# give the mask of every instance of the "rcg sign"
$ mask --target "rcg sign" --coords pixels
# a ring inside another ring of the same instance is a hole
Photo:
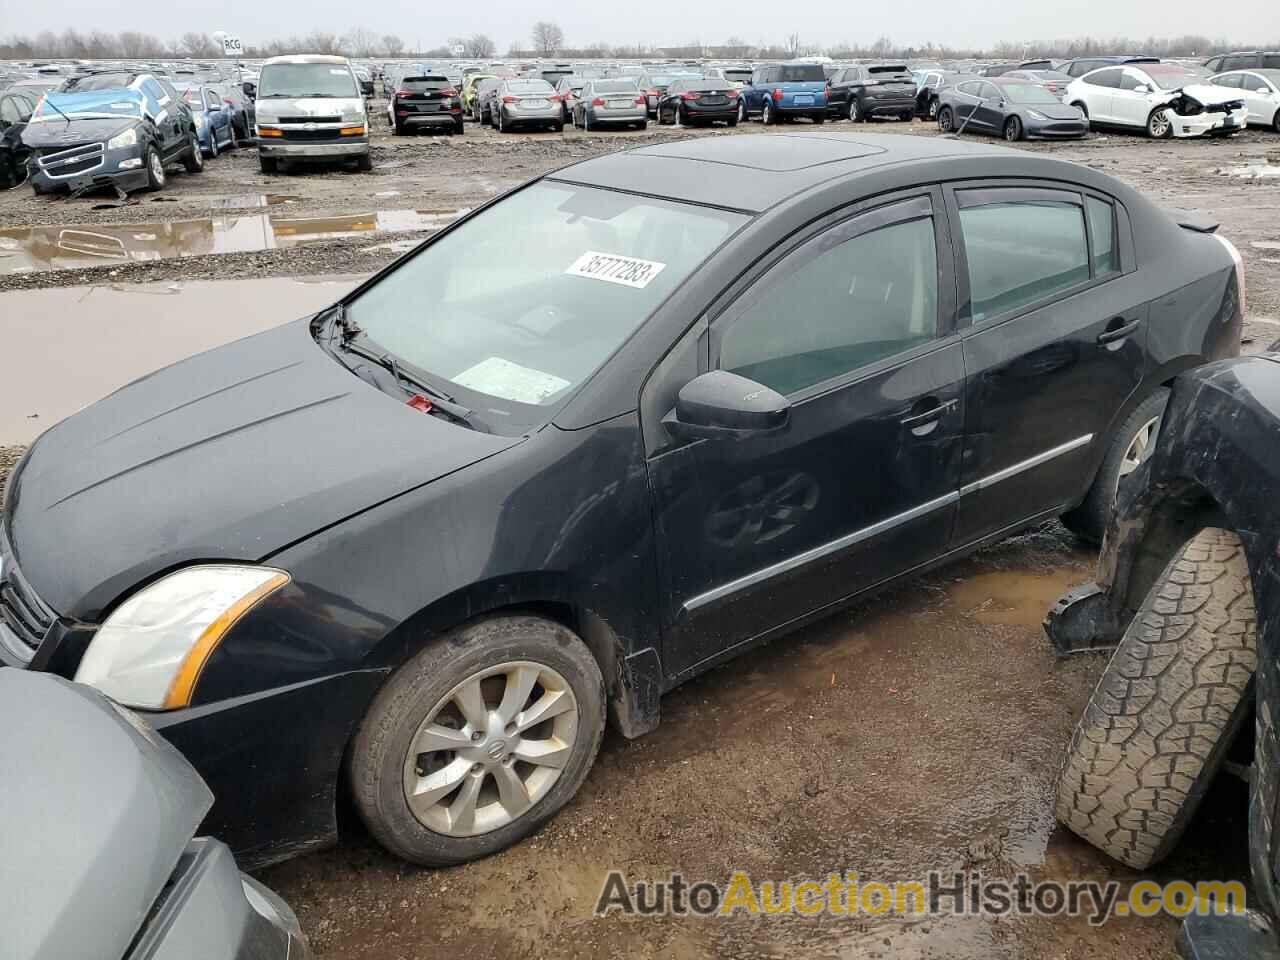
[[[243,52],[242,44],[240,38],[235,36],[223,35],[222,40],[223,55],[229,57],[238,57],[242,56]]]

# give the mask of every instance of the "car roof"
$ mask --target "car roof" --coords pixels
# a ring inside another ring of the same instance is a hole
[[[289,55],[274,57],[263,62],[262,66],[278,64],[322,64],[345,65],[349,62],[345,57],[328,55],[310,54],[303,54],[299,55]]]
[[[554,172],[549,179],[657,196],[705,205],[760,213],[803,190],[829,180],[887,165],[964,156],[1029,156],[1023,151],[972,141],[892,135],[853,135],[757,134],[731,137],[703,138],[640,147],[582,161]]]

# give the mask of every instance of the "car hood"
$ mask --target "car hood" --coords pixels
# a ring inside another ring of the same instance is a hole
[[[1082,114],[1076,107],[1061,104],[1019,104],[1023,110],[1034,111],[1051,120],[1065,121],[1082,119]]]
[[[98,119],[77,119],[69,122],[53,120],[27,124],[22,135],[23,143],[32,148],[70,147],[83,143],[104,141],[140,122],[136,119],[115,117],[105,117]]]
[[[0,668],[0,766],[4,779],[4,827],[0,829],[0,850],[11,883],[0,903],[0,930],[4,930],[6,956],[24,960],[60,960],[71,957],[124,957],[214,798],[182,754],[125,710],[116,708],[96,690],[44,673]]]
[[[94,623],[114,600],[161,573],[194,561],[258,560],[358,512],[511,447],[521,439],[483,433],[416,410],[359,379],[316,344],[304,319],[204,353],[142,378],[52,427],[37,440],[15,473],[8,494],[9,532],[15,560],[35,592],[59,614]]]
[[[1183,87],[1178,91],[1172,92],[1164,99],[1171,100],[1182,94],[1189,96],[1205,106],[1213,106],[1230,102],[1241,101],[1244,92],[1240,90],[1232,90],[1207,84],[1191,84]]]

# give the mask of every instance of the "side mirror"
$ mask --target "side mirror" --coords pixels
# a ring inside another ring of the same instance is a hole
[[[727,371],[715,370],[696,377],[679,390],[675,407],[663,420],[664,426],[675,436],[687,439],[704,438],[739,439],[784,428],[789,422],[790,402],[780,394],[757,382]]]
[[[1145,94],[1150,92],[1150,88],[1145,84],[1138,84],[1134,89],[1134,93]]]
[[[256,85],[249,81],[243,81],[242,88],[246,96],[252,99],[256,97]]]

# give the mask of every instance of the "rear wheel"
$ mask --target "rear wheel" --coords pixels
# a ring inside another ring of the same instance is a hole
[[[267,174],[275,174],[278,169],[277,159],[260,155],[259,160],[261,172]]]
[[[204,160],[196,134],[192,132],[190,136],[188,148],[182,160],[183,167],[189,173],[198,173],[202,171],[204,166]]]
[[[1085,498],[1079,506],[1062,517],[1063,523],[1081,538],[1094,543],[1100,542],[1107,527],[1119,488],[1127,479],[1153,452],[1161,421],[1169,396],[1168,388],[1159,387],[1140,402],[1118,427],[1110,440],[1097,474]]]
[[[951,133],[954,129],[954,117],[950,108],[944,106],[937,112],[937,121],[940,133]]]
[[[558,133],[563,132],[564,125],[562,121],[558,121],[552,125],[553,131]]]
[[[1273,118],[1272,125],[1274,131],[1280,134],[1280,110],[1278,110]]]
[[[1251,705],[1247,692],[1256,668],[1256,615],[1246,554],[1240,539],[1231,531],[1206,527],[1184,545],[1156,581],[1112,657],[1076,729],[1060,779],[1056,811],[1059,820],[1084,839],[1130,867],[1142,870],[1167,856],[1185,830],[1217,772]]]
[[[740,96],[738,105],[737,120],[739,122],[744,122],[748,119],[746,110],[745,99]]]
[[[460,135],[465,134],[465,124],[463,119],[460,115],[454,122],[453,129],[453,133]]]
[[[938,103],[936,98],[931,98],[928,103],[927,112],[928,119],[932,120],[936,120],[938,115]]]
[[[1022,140],[1024,136],[1024,131],[1022,123],[1019,117],[1015,116],[1009,117],[1004,126],[1004,140],[1014,142]]]
[[[1153,139],[1167,139],[1171,137],[1173,132],[1173,125],[1168,108],[1160,108],[1153,111],[1149,116],[1146,127],[1148,135]]]
[[[731,128],[736,128],[739,122],[739,118],[735,116],[728,119],[726,124]]]
[[[597,755],[605,724],[605,692],[600,669],[581,639],[560,624],[532,616],[507,616],[472,624],[420,652],[396,671],[375,698],[351,746],[350,770],[356,807],[375,838],[390,851],[413,862],[436,866],[465,862],[502,850],[538,828],[575,795]]]
[[[820,125],[824,123],[826,118],[824,114],[822,115],[816,115],[812,117],[813,123]]]
[[[772,125],[776,123],[776,116],[773,108],[771,99],[766,98],[762,108],[762,123],[766,125]]]

